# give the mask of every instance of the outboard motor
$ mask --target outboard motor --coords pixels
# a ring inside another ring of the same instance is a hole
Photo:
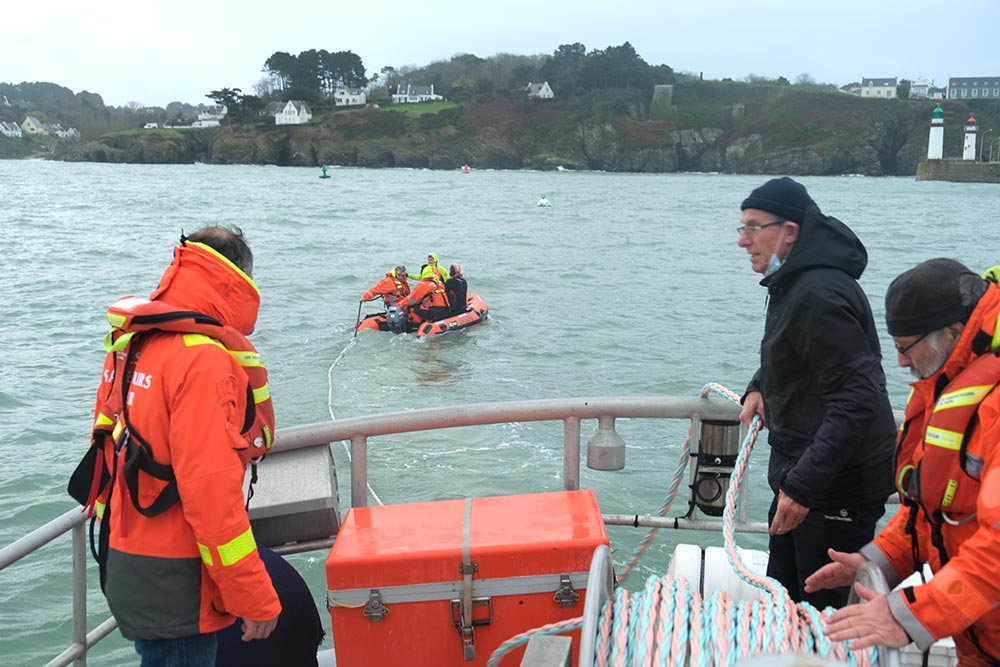
[[[405,310],[401,306],[395,305],[387,307],[386,319],[386,323],[389,330],[394,333],[403,333],[407,332],[408,326],[408,321]]]

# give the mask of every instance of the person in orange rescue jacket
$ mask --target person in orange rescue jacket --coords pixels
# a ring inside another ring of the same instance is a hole
[[[406,298],[400,304],[413,319],[420,321],[434,321],[450,316],[450,308],[443,282],[436,274],[429,274],[418,283]]]
[[[1000,522],[1000,392],[993,390],[1000,381],[1000,291],[994,281],[983,279],[955,260],[941,258],[928,260],[901,274],[890,284],[885,298],[887,328],[895,343],[899,365],[908,368],[915,377],[896,446],[896,483],[903,502],[898,511],[876,538],[857,553],[829,552],[833,561],[808,578],[805,586],[814,589],[849,584],[859,567],[867,561],[880,568],[891,588],[928,562],[934,575],[928,582],[881,594],[855,583],[855,590],[866,604],[849,605],[835,612],[828,620],[826,633],[831,640],[853,640],[856,649],[875,645],[898,647],[911,641],[924,651],[937,639],[953,637],[961,666],[1000,666]]]
[[[98,394],[91,451],[99,452],[89,504],[101,522],[98,553],[103,591],[124,637],[134,641],[143,667],[166,665],[212,666],[216,658],[216,631],[242,619],[242,641],[266,638],[274,629],[282,607],[255,544],[243,498],[244,465],[265,452],[273,434],[273,415],[263,367],[247,336],[255,326],[261,297],[252,276],[253,256],[239,228],[207,227],[183,238],[150,300],[126,296],[107,312],[113,329],[106,342],[108,353]]]
[[[389,272],[375,285],[363,294],[361,301],[363,302],[371,300],[378,296],[382,296],[387,307],[395,304],[411,292],[407,280],[408,276],[404,265],[397,265],[393,270]]]

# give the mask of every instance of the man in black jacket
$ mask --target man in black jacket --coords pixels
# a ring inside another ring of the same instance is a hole
[[[867,298],[857,281],[867,264],[867,252],[859,239],[843,222],[823,214],[802,185],[787,177],[769,180],[743,201],[738,245],[748,251],[752,270],[765,276],[760,283],[769,290],[760,364],[744,395],[741,420],[747,425],[758,415],[768,429],[769,457],[768,481],[775,496],[769,511],[769,560],[767,574],[783,584],[794,601],[806,601],[818,608],[846,605],[850,587],[804,593],[804,579],[830,560],[826,549],[854,552],[871,540],[892,486],[895,426],[886,391],[877,331]]]

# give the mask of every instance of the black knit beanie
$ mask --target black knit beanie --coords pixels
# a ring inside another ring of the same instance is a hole
[[[741,204],[741,210],[752,209],[759,209],[773,214],[785,220],[802,224],[806,209],[811,205],[815,205],[804,186],[789,177],[781,177],[770,180],[763,185],[755,189],[751,193]]]
[[[890,285],[885,296],[887,330],[892,336],[908,336],[921,335],[938,330],[955,323],[966,322],[988,286],[987,282],[964,265],[952,259],[937,258],[928,260],[901,274]]]

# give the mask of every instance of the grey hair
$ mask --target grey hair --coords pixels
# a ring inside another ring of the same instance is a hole
[[[232,262],[243,272],[252,277],[253,265],[253,255],[241,229],[235,226],[228,226],[212,225],[200,229],[185,237],[187,240],[205,244],[218,252]]]

